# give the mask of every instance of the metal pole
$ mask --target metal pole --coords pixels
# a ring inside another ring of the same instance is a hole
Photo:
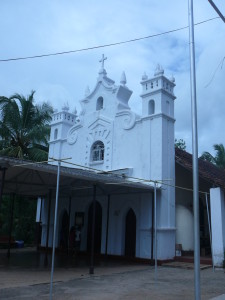
[[[156,182],[154,182],[154,213],[155,229],[155,250],[154,248],[155,252],[155,280],[157,280],[157,214],[156,216],[157,212],[156,199]]]
[[[68,234],[68,242],[67,253],[68,255],[70,251],[74,249],[71,249],[72,244],[71,246],[70,243],[70,225],[71,219],[70,221],[71,217],[71,196],[70,194],[69,201],[69,211],[68,209],[69,213],[69,219]]]
[[[48,215],[47,226],[46,241],[45,252],[45,256],[44,265],[47,266],[48,264],[48,248],[49,234],[50,218],[51,204],[52,196],[52,192],[50,188],[49,192],[48,207]]]
[[[223,15],[215,4],[212,0],[208,0],[209,2],[212,6],[223,21],[225,24],[225,19]]]
[[[153,258],[154,244],[154,196],[153,194],[152,203],[152,224],[151,239],[151,259],[153,262]]]
[[[207,193],[205,193],[205,198],[207,210],[208,224],[209,228],[210,244],[211,248],[212,262],[213,268],[213,272],[215,271],[214,264],[213,250],[212,241],[212,236],[211,227],[209,214],[208,199]]]
[[[195,285],[195,300],[201,299],[200,286],[200,243],[199,220],[199,194],[198,171],[198,147],[197,124],[197,114],[196,91],[196,82],[195,61],[195,57],[194,34],[194,28],[193,5],[193,0],[189,0],[189,30],[190,52],[190,73],[191,91],[192,125],[192,141],[193,163],[193,196],[194,206],[193,204],[194,210],[194,263]]]
[[[109,222],[109,216],[110,200],[110,195],[108,195],[107,200],[107,217],[106,232],[106,240],[105,251],[105,255],[109,254],[108,253],[108,238]]]
[[[10,219],[9,233],[8,248],[7,254],[7,258],[10,258],[11,243],[12,231],[13,223],[14,207],[15,198],[15,194],[12,195],[11,204]]]
[[[92,236],[91,240],[92,238],[91,245],[91,263],[89,271],[89,274],[94,274],[94,249],[95,233],[95,218],[96,212],[95,214],[96,208],[96,185],[94,185],[93,188],[93,207],[92,224]]]
[[[51,272],[50,289],[50,300],[52,299],[52,293],[53,279],[54,267],[55,249],[56,230],[57,224],[57,220],[58,202],[59,188],[60,170],[61,162],[59,159],[58,163],[57,178],[56,194],[55,207],[54,225],[53,241],[52,252],[52,261]]]

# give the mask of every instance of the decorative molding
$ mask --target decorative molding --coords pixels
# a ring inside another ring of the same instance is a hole
[[[98,118],[98,119],[88,125],[89,130],[94,130],[97,129],[95,128],[99,126],[106,127],[111,126],[112,120],[109,119],[101,116],[99,117]]]
[[[167,227],[161,227],[156,229],[158,230],[156,231],[176,231],[176,228],[174,227],[169,227],[171,228]]]
[[[124,117],[123,118],[123,123],[122,125],[123,129],[128,130],[133,128],[135,124],[136,120],[136,116],[135,113],[130,110],[126,110],[119,112],[115,115],[118,116]]]
[[[163,88],[159,88],[159,89],[151,91],[144,93],[143,92],[140,96],[143,98],[146,98],[150,96],[158,94],[160,92],[164,94],[170,96],[174,101],[176,98],[176,96],[175,96],[168,91]]]
[[[85,165],[91,165],[93,162],[90,161],[90,153],[91,147],[93,143],[99,140],[103,142],[105,147],[104,158],[104,164],[107,169],[110,167],[111,163],[111,155],[112,139],[111,141],[112,126],[111,121],[107,119],[100,118],[88,125],[89,131],[89,132],[86,139],[86,148]]]
[[[71,145],[76,143],[78,136],[78,129],[82,127],[82,125],[80,124],[78,124],[74,126],[68,131],[67,138],[67,143]]]
[[[149,119],[152,120],[156,118],[163,118],[169,120],[167,121],[172,121],[174,123],[176,120],[172,117],[164,113],[157,113],[155,114],[149,115],[141,118],[140,120],[142,121],[149,120]]]

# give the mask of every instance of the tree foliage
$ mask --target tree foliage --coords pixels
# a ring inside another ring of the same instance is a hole
[[[49,124],[53,110],[51,106],[47,103],[43,103],[42,105],[34,105],[34,90],[27,98],[19,94],[15,94],[8,98],[3,96],[0,97],[0,154],[23,159],[29,159],[35,161],[47,160],[48,154],[48,141],[50,132],[50,128]]]
[[[182,139],[178,139],[180,140],[175,139],[175,147],[181,149],[182,150],[186,150],[186,142]]]
[[[221,168],[225,169],[225,149],[223,144],[216,144],[213,146],[216,153],[216,155],[214,156],[208,152],[203,152],[203,153],[200,158],[206,161],[208,161],[214,164],[220,168]]]
[[[0,155],[4,155],[23,159],[27,159],[35,161],[46,161],[48,157],[48,141],[50,132],[50,128],[49,124],[53,110],[51,106],[47,103],[43,103],[42,105],[35,105],[34,100],[34,92],[33,90],[27,98],[19,94],[15,94],[8,98],[3,96],[0,97]],[[27,199],[23,199],[16,196],[14,204],[14,212],[12,236],[18,240],[24,240],[25,243],[31,243],[34,241],[35,225],[36,201],[32,201]],[[2,199],[0,214],[0,235],[9,235],[9,230],[11,207],[12,201],[9,196],[4,196]]]

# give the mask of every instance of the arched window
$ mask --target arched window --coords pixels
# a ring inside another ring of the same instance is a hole
[[[54,139],[55,141],[58,137],[58,129],[55,129],[54,134]]]
[[[148,114],[151,115],[155,113],[155,104],[154,100],[150,100],[148,104]]]
[[[96,106],[96,110],[100,110],[103,109],[103,97],[99,97],[97,100]]]
[[[104,146],[103,142],[99,141],[97,141],[92,145],[91,152],[91,160],[92,162],[103,161],[104,159]]]

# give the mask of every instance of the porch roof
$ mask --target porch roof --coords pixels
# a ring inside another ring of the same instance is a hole
[[[67,196],[71,195],[82,196],[88,196],[92,195],[92,189],[94,184],[96,184],[98,188],[98,193],[107,194],[136,193],[148,193],[154,190],[153,184],[148,183],[137,180],[130,180],[122,175],[115,174],[107,172],[88,170],[80,168],[74,168],[61,166],[60,171],[60,196]],[[44,196],[48,194],[50,189],[55,190],[57,177],[57,165],[54,165],[46,163],[40,163],[0,156],[0,168],[6,168],[3,194],[8,194],[12,193],[29,196]],[[0,172],[0,176],[2,176],[2,172]]]

